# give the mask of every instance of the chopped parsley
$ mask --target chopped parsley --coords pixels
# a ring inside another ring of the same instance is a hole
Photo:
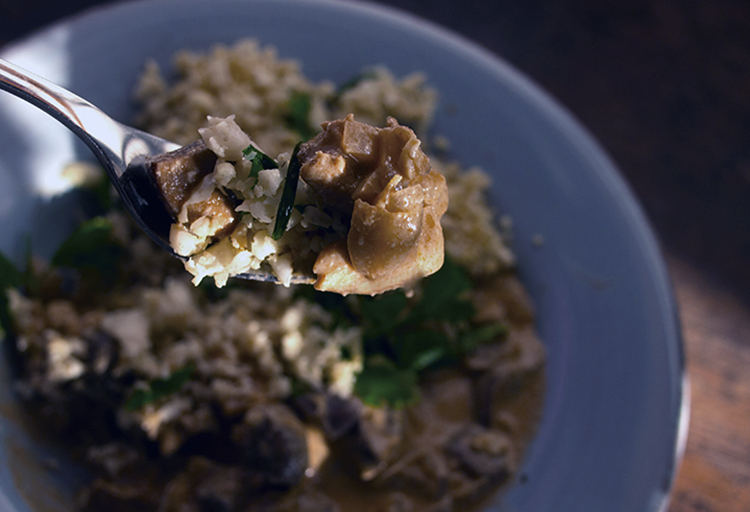
[[[495,323],[476,327],[465,332],[459,339],[459,349],[464,353],[470,352],[482,345],[490,342],[501,337],[505,337],[509,334],[508,326],[502,323]]]
[[[341,95],[350,90],[355,88],[363,82],[369,80],[373,80],[378,78],[378,74],[375,70],[370,70],[356,75],[343,83],[336,89],[335,94],[335,100],[339,100]]]
[[[250,177],[257,178],[260,170],[274,169],[278,168],[277,162],[267,155],[252,145],[248,145],[243,151],[244,158],[251,162]]]
[[[418,385],[420,373],[429,369],[458,362],[462,357],[482,345],[503,338],[507,335],[507,327],[502,323],[475,325],[470,321],[476,312],[467,295],[472,286],[471,279],[463,268],[446,258],[444,265],[438,272],[425,279],[417,299],[409,299],[403,291],[398,290],[373,297],[359,296],[345,298],[322,292],[306,292],[303,296],[315,301],[331,312],[341,325],[361,325],[363,329],[363,351],[365,359],[362,371],[358,374],[354,390],[355,394],[366,403],[375,406],[386,404],[395,408],[411,405],[419,398]]]
[[[12,320],[7,293],[9,289],[21,287],[24,279],[23,273],[6,257],[0,252],[0,341],[4,338],[5,334],[12,329]]]
[[[279,240],[284,234],[294,207],[295,198],[298,184],[301,165],[297,156],[301,143],[297,143],[293,151],[288,168],[283,191],[278,207],[272,237],[275,240]]]
[[[381,357],[369,359],[357,377],[354,389],[355,394],[367,404],[374,406],[381,406],[385,404],[395,408],[403,408],[415,403],[419,400],[418,374],[410,369],[400,368],[387,358]]]
[[[371,335],[377,335],[386,334],[392,332],[402,321],[401,317],[407,306],[408,302],[406,295],[403,292],[398,291],[374,297],[359,297],[359,308],[363,323],[368,326],[369,331]]]
[[[84,222],[61,245],[52,258],[51,262],[54,266],[70,268],[95,273],[100,277],[112,276],[112,270],[118,268],[118,263],[126,254],[125,249],[113,238],[113,226],[111,221],[105,217],[99,216]]]
[[[150,382],[147,389],[136,389],[132,392],[124,405],[125,410],[129,412],[135,411],[143,407],[148,404],[154,403],[179,391],[192,376],[195,370],[195,365],[189,364],[175,371],[165,379],[156,379]]]
[[[78,189],[82,196],[80,203],[83,206],[88,217],[102,215],[111,210],[119,198],[113,195],[113,188],[110,180],[103,172],[100,178],[92,182],[83,185]]]
[[[0,289],[16,288],[21,286],[23,282],[23,273],[4,255],[0,252]]]
[[[397,361],[401,366],[412,369],[416,371],[420,371],[434,365],[448,356],[451,340],[446,334],[429,330],[421,330],[417,329],[406,332],[400,335],[396,347]]]
[[[304,140],[308,140],[315,136],[317,132],[310,124],[310,114],[312,107],[312,102],[310,94],[299,91],[293,91],[287,103],[288,113],[286,117],[287,125],[298,133]]]

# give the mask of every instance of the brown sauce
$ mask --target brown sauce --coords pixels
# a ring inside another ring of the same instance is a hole
[[[474,381],[460,371],[437,372],[423,387],[422,402],[408,413],[407,432],[404,438],[404,446],[393,466],[406,462],[409,457],[414,458],[419,453],[427,453],[444,445],[451,436],[475,421],[476,413],[472,398]],[[364,482],[359,478],[354,468],[339,461],[326,464],[315,477],[315,484],[339,505],[341,511],[388,512],[400,510],[399,503],[410,502],[413,508],[402,510],[424,511],[445,509],[439,508],[439,500],[429,499],[411,486],[382,481]],[[539,368],[524,378],[524,386],[498,402],[494,412],[495,424],[507,432],[516,451],[521,459],[535,433],[542,411],[544,388],[544,372]],[[512,481],[512,477],[490,489],[453,502],[452,509],[467,512],[478,510]]]

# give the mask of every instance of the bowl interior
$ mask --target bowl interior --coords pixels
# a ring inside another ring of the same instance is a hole
[[[309,78],[342,82],[370,65],[384,64],[399,76],[419,69],[441,95],[434,130],[451,141],[451,154],[465,166],[478,165],[493,176],[492,202],[512,217],[521,275],[537,304],[539,329],[548,351],[547,388],[542,424],[522,466],[523,479],[488,509],[500,511],[658,511],[664,504],[683,434],[682,351],[672,294],[656,241],[635,199],[605,154],[575,120],[541,90],[507,64],[470,43],[435,26],[391,10],[367,4],[300,0],[158,0],[119,4],[68,20],[2,50],[1,56],[69,88],[125,123],[132,119],[131,88],[145,61],[151,57],[168,69],[173,53],[181,48],[202,49],[248,37],[276,46],[281,57],[298,59]],[[78,157],[91,158],[84,146],[55,121],[10,95],[0,95],[0,250],[20,260],[27,232],[35,248],[48,255],[72,228],[71,198],[58,174],[63,165]],[[26,435],[24,425],[15,412],[11,389],[1,386],[0,507],[4,510],[67,510],[73,484],[82,475],[77,471],[48,471],[44,462],[60,453]],[[42,504],[37,488],[41,479],[57,492]]]

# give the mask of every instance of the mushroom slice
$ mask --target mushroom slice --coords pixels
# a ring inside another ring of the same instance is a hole
[[[381,129],[358,123],[351,114],[344,119],[323,123],[323,132],[300,148],[301,178],[330,204],[352,216],[347,237],[324,248],[318,256],[313,269],[317,277],[315,288],[340,293],[375,294],[410,285],[417,280],[433,273],[443,265],[444,243],[440,219],[447,209],[448,193],[444,177],[432,168],[414,132],[390,117],[387,127]]]

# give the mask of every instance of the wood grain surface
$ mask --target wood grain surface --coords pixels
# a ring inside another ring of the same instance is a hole
[[[705,273],[675,257],[669,257],[668,262],[678,300],[686,350],[687,366],[691,384],[691,414],[686,451],[673,489],[670,512],[748,512],[750,508],[750,307],[725,285],[718,284],[706,277]]]

